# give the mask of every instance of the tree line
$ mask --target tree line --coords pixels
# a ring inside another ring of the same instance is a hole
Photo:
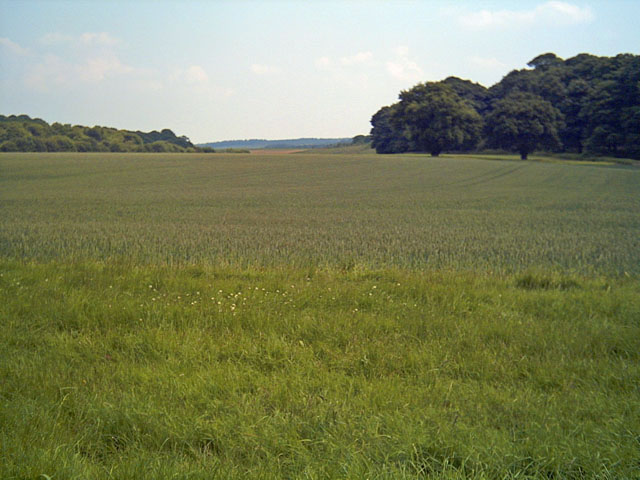
[[[537,56],[527,64],[529,68],[512,71],[490,88],[453,76],[442,81],[421,83],[399,94],[399,102],[379,109],[372,117],[371,143],[378,153],[428,152],[435,156],[445,151],[462,151],[500,149],[519,152],[524,160],[533,150],[622,157],[640,159],[640,56],[627,53],[605,58],[583,53],[564,61],[551,52]]]
[[[89,127],[77,125],[54,123],[50,125],[44,120],[23,115],[0,115],[0,151],[9,152],[21,151],[26,152],[184,152],[213,152],[213,148],[203,147],[197,147],[185,136],[177,136],[169,129],[148,132],[121,130],[113,128],[99,126]]]

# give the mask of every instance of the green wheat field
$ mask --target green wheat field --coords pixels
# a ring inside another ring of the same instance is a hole
[[[303,153],[274,155],[212,154],[0,154],[0,478],[5,479],[298,479],[599,479],[640,478],[640,169],[633,166],[590,164],[535,157],[526,162],[507,157],[488,157]]]

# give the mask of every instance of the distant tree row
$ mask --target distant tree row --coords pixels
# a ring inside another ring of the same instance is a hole
[[[565,60],[550,52],[535,58],[528,63],[529,69],[515,70],[488,89],[479,84],[453,77],[437,82],[422,83],[400,93],[398,102],[380,109],[372,118],[371,143],[378,153],[394,153],[412,151],[428,152],[435,156],[445,151],[466,151],[482,149],[505,149],[519,152],[522,158],[537,149],[558,152],[568,152],[636,158],[640,158],[640,55],[622,54],[612,57],[600,57],[584,54]]]
[[[148,132],[120,130],[113,128],[97,126],[92,127],[55,123],[50,125],[43,120],[25,115],[12,115],[8,116],[0,115],[0,151],[9,152],[13,151],[32,152],[185,152],[213,152],[212,148],[201,148],[194,146],[186,136],[176,136],[170,129]]]

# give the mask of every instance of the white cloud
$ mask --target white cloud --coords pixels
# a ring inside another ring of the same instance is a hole
[[[321,70],[325,70],[329,69],[332,65],[332,60],[328,57],[324,56],[317,59],[316,58],[315,65],[316,67]]]
[[[167,78],[173,92],[188,92],[193,95],[194,94],[205,100],[209,100],[228,97],[234,94],[234,90],[220,86],[212,82],[209,75],[203,66],[198,65],[192,65],[184,69],[180,68],[174,70]]]
[[[0,37],[0,46],[4,50],[6,50],[12,54],[21,56],[29,54],[29,50],[12,41],[8,38],[4,37]]]
[[[25,77],[25,83],[33,89],[46,92],[53,88],[66,87],[71,87],[82,83],[87,84],[96,84],[104,81],[124,78],[136,84],[144,79],[144,84],[148,86],[157,85],[153,82],[148,82],[150,74],[146,70],[133,67],[124,63],[114,53],[106,53],[101,55],[91,56],[77,62],[64,60],[59,56],[50,54],[40,57],[37,62],[29,67]]]
[[[69,78],[70,66],[64,62],[58,57],[54,55],[46,55],[40,62],[31,66],[25,77],[25,84],[34,89],[40,91],[48,91],[51,86],[65,84]]]
[[[416,82],[424,78],[424,72],[415,61],[409,58],[409,49],[405,46],[400,46],[395,49],[396,57],[395,59],[386,62],[386,68],[388,73],[395,78],[407,82]]]
[[[558,1],[550,1],[540,6],[537,10],[541,16],[551,16],[563,22],[570,23],[588,23],[594,20],[595,16],[590,7],[582,7],[564,2]]]
[[[54,33],[49,33],[40,38],[40,43],[49,46],[63,45],[112,47],[120,43],[120,40],[112,36],[106,32],[86,32],[78,36],[71,35],[58,32],[52,32]]]
[[[399,46],[393,49],[394,54],[393,58],[385,62],[376,60],[372,51],[363,51],[350,55],[332,59],[326,56],[320,57],[315,60],[316,68],[327,73],[327,77],[336,82],[352,87],[358,88],[368,85],[371,74],[378,74],[384,72],[396,79],[406,82],[415,82],[424,78],[424,73],[416,61],[409,57],[409,48],[405,46]]]
[[[281,72],[280,68],[275,66],[260,64],[252,64],[250,68],[253,73],[257,75],[269,75],[276,74]]]
[[[80,37],[80,41],[85,44],[96,45],[108,46],[112,46],[118,44],[119,40],[111,36],[105,32],[91,33],[93,32],[83,33]]]
[[[90,82],[98,82],[103,80],[108,76],[129,74],[135,71],[134,67],[122,63],[118,57],[114,55],[104,55],[87,59],[85,63],[77,66],[76,67],[77,72],[82,80]]]
[[[388,73],[395,78],[407,81],[419,81],[423,76],[423,70],[414,62],[406,60],[402,60],[400,61],[390,61],[386,63]]]
[[[375,62],[373,58],[373,53],[370,51],[364,51],[351,55],[343,56],[338,59],[332,59],[326,56],[315,59],[315,65],[317,69],[326,71],[330,70],[336,72],[342,70],[342,67],[368,67],[377,66],[379,62]]]
[[[323,78],[341,86],[351,89],[366,90],[370,85],[370,75],[376,68],[380,67],[380,63],[375,61],[373,53],[369,51],[362,51],[351,55],[347,55],[336,58],[332,58],[325,56],[317,58],[314,63],[317,69],[324,72]]]
[[[372,52],[368,51],[366,52],[359,52],[355,55],[342,57],[340,60],[340,63],[345,66],[349,66],[361,64],[365,64],[370,63],[373,58]]]
[[[187,68],[184,72],[184,78],[188,84],[192,84],[205,83],[209,81],[209,77],[204,68],[198,65],[194,65]]]
[[[162,88],[162,82],[157,73],[150,70],[130,65],[123,61],[118,53],[119,40],[104,32],[87,32],[77,36],[54,32],[40,38],[40,44],[46,47],[45,51],[36,52],[32,56],[32,62],[27,66],[24,82],[33,89],[46,92],[56,89],[75,88],[83,84],[88,85],[111,82],[115,85],[124,85],[137,91],[156,91]]]
[[[506,27],[515,28],[537,24],[567,25],[593,22],[595,17],[590,7],[583,7],[560,1],[549,1],[529,10],[483,10],[459,15],[458,20],[463,27],[475,29],[496,28],[502,28]]]

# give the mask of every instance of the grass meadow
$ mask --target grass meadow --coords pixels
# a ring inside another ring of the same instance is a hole
[[[0,163],[0,479],[401,478],[484,479],[639,478],[640,457],[640,170],[634,167],[458,157],[309,153],[284,155],[1,154]]]

